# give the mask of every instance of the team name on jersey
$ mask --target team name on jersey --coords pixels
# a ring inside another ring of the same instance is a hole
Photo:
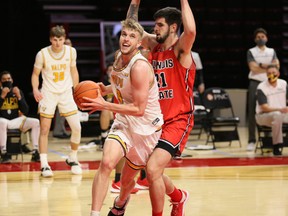
[[[158,61],[154,60],[152,61],[152,65],[154,70],[159,70],[167,68],[173,68],[174,66],[174,64],[173,59],[169,58],[171,59],[166,59],[163,61]]]
[[[51,67],[52,71],[61,70],[66,70],[66,66],[68,65],[64,64],[53,64],[55,65],[51,65]]]
[[[19,108],[18,103],[18,99],[15,97],[8,97],[10,98],[5,98],[3,104],[1,108],[2,110],[17,109]]]
[[[173,89],[166,89],[168,90],[163,90],[159,91],[159,100],[168,99],[170,99],[174,97],[173,94]]]

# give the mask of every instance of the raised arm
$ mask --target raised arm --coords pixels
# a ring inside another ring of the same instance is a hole
[[[156,37],[154,34],[151,34],[145,31],[143,36],[141,45],[149,50],[153,50],[153,49],[156,45],[157,44]],[[127,12],[126,19],[131,18],[129,19],[133,19],[137,21],[138,21],[138,13],[140,4],[140,0],[131,0],[131,2],[129,8]]]
[[[138,14],[140,2],[140,0],[131,0],[131,2],[129,8],[127,12],[126,18],[133,19],[136,21],[138,21]]]
[[[191,8],[190,8],[188,0],[180,0],[181,4],[182,21],[183,23],[184,30],[181,35],[179,39],[178,48],[180,50],[186,54],[190,54],[193,44],[195,40],[196,34],[196,26],[193,14]]]

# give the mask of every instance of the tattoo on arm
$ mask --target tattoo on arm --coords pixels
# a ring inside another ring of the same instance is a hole
[[[125,18],[135,19],[133,20],[138,21],[138,15],[139,5],[137,4],[130,4],[127,14],[127,17]]]

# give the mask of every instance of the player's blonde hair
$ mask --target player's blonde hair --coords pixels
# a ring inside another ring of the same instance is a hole
[[[136,31],[140,34],[140,39],[142,39],[144,32],[144,30],[140,23],[132,19],[127,19],[122,21],[121,20],[122,29],[125,28],[126,28]]]
[[[66,37],[66,32],[63,26],[55,25],[57,26],[52,27],[50,31],[50,37],[55,37],[59,38],[63,36],[64,37]]]

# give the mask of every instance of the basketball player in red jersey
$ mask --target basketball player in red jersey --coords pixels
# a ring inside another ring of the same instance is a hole
[[[147,164],[146,170],[150,187],[149,188],[153,216],[161,216],[163,211],[165,192],[170,197],[173,207],[171,212],[171,216],[180,216],[184,215],[184,206],[189,196],[188,191],[177,189],[173,184],[170,178],[163,174],[166,166],[173,157],[181,154],[187,141],[190,132],[193,126],[193,87],[195,75],[195,65],[191,55],[191,51],[196,35],[196,27],[194,17],[191,9],[187,0],[180,0],[181,4],[181,11],[175,8],[168,7],[158,10],[154,15],[155,24],[154,29],[154,34],[145,33],[142,43],[142,46],[152,51],[152,63],[158,83],[159,91],[159,99],[164,119],[164,124],[161,137]],[[140,0],[132,0],[127,13],[127,18],[132,18],[138,21],[138,12]],[[184,30],[178,37],[179,28],[183,21]]]

